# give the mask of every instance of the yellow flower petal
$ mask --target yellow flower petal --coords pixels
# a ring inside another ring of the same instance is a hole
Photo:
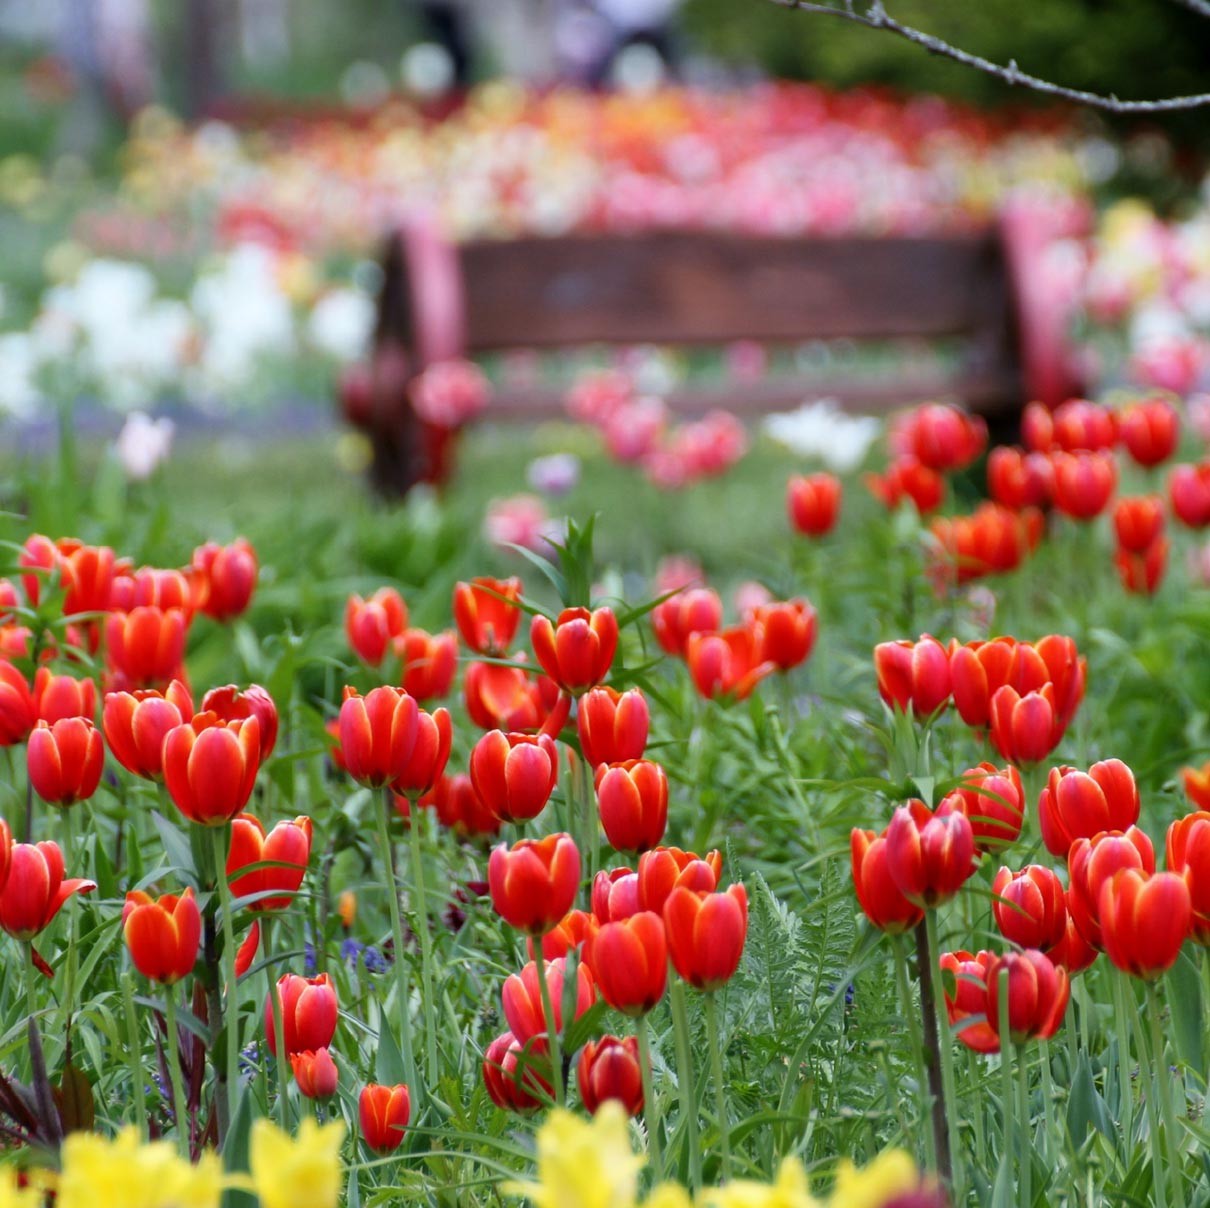
[[[303,1119],[296,1139],[292,1139],[268,1119],[258,1119],[253,1123],[250,1143],[251,1175],[262,1208],[337,1208],[343,1182],[343,1168],[339,1151],[344,1139],[344,1125],[338,1121],[321,1126],[308,1117]]]

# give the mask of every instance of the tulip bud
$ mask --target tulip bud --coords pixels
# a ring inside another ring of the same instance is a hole
[[[362,1138],[371,1150],[381,1155],[392,1153],[401,1146],[410,1116],[410,1095],[408,1086],[401,1084],[390,1087],[371,1083],[362,1088],[359,1097],[359,1119]]]
[[[992,763],[985,762],[962,773],[958,788],[946,796],[945,800],[952,808],[963,812],[971,823],[977,852],[997,851],[1012,845],[1019,837],[1023,823],[1025,800],[1019,771],[1010,765],[998,770]]]
[[[7,660],[0,659],[0,746],[11,746],[24,741],[38,717],[31,692],[23,674]]]
[[[994,500],[1004,506],[1019,511],[1029,507],[1041,507],[1050,502],[1053,489],[1053,471],[1049,460],[1043,454],[1000,445],[990,451],[987,464],[987,478],[989,492]]]
[[[994,880],[992,909],[997,925],[1006,939],[1022,948],[1050,949],[1063,940],[1067,925],[1067,913],[1064,887],[1053,869],[1034,864],[1014,874],[1008,867],[1001,867]]]
[[[640,911],[627,918],[602,925],[589,942],[585,957],[602,998],[613,1008],[629,1015],[641,1015],[651,1010],[663,996],[667,979],[668,951],[664,924],[659,915],[649,911]]]
[[[896,809],[886,832],[886,866],[899,892],[918,906],[931,908],[953,897],[975,870],[975,853],[973,831],[965,815],[942,804],[934,814],[922,801],[914,800],[907,806]]]
[[[468,766],[472,782],[485,805],[504,821],[524,821],[535,817],[542,812],[556,784],[558,775],[558,756],[554,741],[544,733],[534,736],[492,730],[485,734],[472,750]]]
[[[393,648],[400,660],[403,670],[402,687],[419,702],[442,698],[448,694],[454,677],[457,661],[457,643],[453,630],[432,636],[422,629],[410,628],[393,641]]]
[[[332,979],[327,973],[309,979],[293,974],[285,974],[277,981],[276,988],[281,1004],[286,1054],[292,1054],[325,1049],[331,1044],[338,1021],[338,1002]],[[264,1023],[268,1047],[274,1057],[278,1052],[272,1000],[266,997]]]
[[[1174,872],[1157,873],[1147,876],[1135,869],[1127,868],[1114,873],[1101,887],[1099,905],[1101,930],[1106,953],[1118,969],[1145,980],[1155,980],[1174,965],[1192,925],[1192,903],[1190,891],[1185,878]]]
[[[97,789],[104,764],[104,746],[101,734],[91,720],[78,717],[67,717],[50,726],[44,721],[39,721],[30,736],[27,751],[28,772],[31,785],[43,800],[64,808],[91,797]]]
[[[521,610],[517,605],[522,589],[521,579],[514,577],[504,580],[482,577],[456,584],[453,596],[454,619],[464,642],[475,653],[494,656],[502,655],[512,643],[521,617]]]
[[[838,515],[842,490],[840,481],[832,474],[818,473],[807,476],[792,476],[787,483],[786,506],[791,526],[802,535],[813,537],[822,537],[834,528]]]
[[[1164,521],[1162,500],[1157,496],[1120,498],[1114,508],[1113,520],[1115,532],[1119,546],[1124,550],[1136,553],[1145,553],[1162,534]]]
[[[256,717],[259,725],[260,757],[262,762],[268,759],[274,750],[278,734],[279,718],[276,706],[267,690],[254,683],[243,691],[234,685],[213,688],[204,695],[199,708],[199,712],[212,711],[223,721],[228,722]]]
[[[332,1097],[338,1088],[339,1077],[337,1068],[328,1048],[321,1048],[316,1051],[306,1051],[289,1054],[289,1060],[300,1091],[306,1098],[322,1100]]]
[[[452,739],[452,730],[449,713],[445,708],[439,708],[431,714],[418,709],[416,738],[412,753],[406,765],[392,786],[394,792],[415,797],[428,791],[441,777],[448,761]]]
[[[213,712],[203,712],[169,731],[164,738],[163,767],[166,786],[175,805],[191,821],[204,826],[223,826],[246,806],[254,786],[260,759],[259,723],[256,717],[224,723]]]
[[[283,910],[290,905],[301,885],[309,862],[312,840],[312,823],[310,817],[300,816],[293,820],[280,822],[266,835],[263,825],[253,816],[245,813],[237,816],[232,822],[231,841],[225,869],[234,899],[273,891],[277,896],[260,898],[248,904],[250,909],[261,912]],[[241,874],[243,869],[256,864],[271,865]]]
[[[663,915],[669,956],[679,976],[699,990],[713,991],[725,984],[738,968],[746,938],[748,919],[747,896],[742,884],[732,884],[725,892],[697,892],[684,888],[674,888],[664,904]]]
[[[549,1080],[549,1061],[532,1047],[527,1051],[509,1031],[492,1041],[485,1052],[483,1064],[483,1079],[489,1096],[498,1107],[517,1112],[532,1111],[553,1100],[553,1089]]]
[[[952,687],[949,658],[945,648],[933,637],[926,635],[916,642],[905,640],[882,643],[875,647],[874,660],[880,695],[887,705],[904,713],[910,708],[921,721],[931,716],[949,701]]]
[[[533,1041],[533,1048],[544,1055],[547,1051],[547,1023],[544,1013],[537,965],[530,961],[519,974],[514,973],[506,979],[502,992],[503,1012],[517,1043],[523,1047]],[[564,981],[566,974],[566,960],[558,959],[544,964],[543,971],[549,993],[556,1031],[561,1034],[564,1029]],[[586,965],[582,963],[577,966],[573,1020],[577,1019],[592,1006],[596,998],[594,981]]]
[[[1000,995],[1005,991],[1008,996],[1008,1021],[1011,1040],[1018,1045],[1035,1038],[1048,1039],[1056,1033],[1065,1013],[1070,991],[1066,970],[1056,966],[1041,952],[1032,949],[1022,952],[990,957],[986,967],[987,992],[986,1013],[988,1024],[999,1034]]]
[[[577,1067],[577,1079],[581,1099],[586,1110],[593,1115],[606,1100],[619,1101],[628,1116],[636,1116],[643,1108],[643,1080],[637,1039],[633,1037],[623,1039],[613,1036],[606,1036],[597,1041],[589,1041],[582,1050]]]
[[[158,780],[163,778],[163,745],[166,734],[177,726],[192,720],[193,704],[188,688],[179,680],[174,680],[164,694],[154,690],[107,693],[103,704],[102,722],[105,740],[118,762],[136,776]]]
[[[874,831],[854,828],[851,833],[851,858],[854,889],[863,912],[874,926],[890,934],[900,934],[914,929],[923,918],[923,909],[912,902],[902,894],[891,877],[887,864],[886,835],[878,836]]]
[[[181,895],[166,894],[157,901],[141,891],[128,891],[122,916],[124,938],[136,968],[148,979],[166,985],[173,985],[192,972],[198,956],[202,933],[201,915],[191,887]]]
[[[418,724],[418,708],[415,699],[401,689],[384,686],[371,690],[364,698],[354,689],[346,686],[340,714],[340,749],[346,768],[354,779],[370,788],[380,788],[398,779],[406,771],[416,743]]]
[[[761,660],[772,662],[780,671],[786,671],[806,661],[812,652],[817,634],[817,612],[808,601],[799,599],[781,603],[771,603],[757,609],[755,615],[762,635]]]
[[[667,824],[668,790],[666,774],[660,765],[651,761],[638,759],[620,763],[598,766],[595,781],[601,823],[608,841],[616,850],[639,852],[655,847],[663,836]]]
[[[952,404],[926,403],[914,409],[906,419],[899,432],[905,450],[930,469],[943,473],[951,472],[966,467],[981,454],[987,442],[987,428],[981,417],[970,415]]]
[[[195,549],[192,560],[192,566],[202,586],[197,608],[216,621],[224,622],[241,614],[247,609],[256,586],[258,574],[258,561],[254,549],[246,539],[239,538],[229,546],[221,547],[214,543],[208,543]]]
[[[607,606],[590,611],[585,608],[564,609],[553,623],[544,615],[535,616],[531,624],[531,642],[538,661],[547,675],[566,691],[578,693],[601,682],[609,672],[618,641],[618,623],[612,611]]]
[[[371,667],[380,666],[391,640],[402,635],[407,626],[408,610],[402,598],[394,588],[382,587],[367,600],[358,595],[351,595],[346,603],[345,616],[345,632],[350,647],[356,655]]]
[[[1042,838],[1048,850],[1059,858],[1066,856],[1075,840],[1082,837],[1090,838],[1103,831],[1124,831],[1139,819],[1140,799],[1132,772],[1121,760],[1112,759],[1094,764],[1086,774],[1066,766],[1051,769],[1046,786],[1039,797],[1038,810]]]
[[[607,685],[588,690],[580,699],[577,708],[577,729],[584,760],[594,769],[601,764],[610,764],[641,759],[647,742],[649,725],[649,713],[646,699],[637,687],[621,693]]]
[[[554,834],[539,840],[526,839],[518,841],[511,849],[502,844],[493,850],[488,865],[488,880],[494,909],[511,925],[536,937],[548,931],[571,909],[578,891],[581,865],[579,852],[569,834]]]
[[[665,652],[675,657],[686,658],[689,639],[694,633],[713,633],[720,629],[723,616],[722,603],[716,592],[707,588],[685,589],[663,601],[651,611],[652,625],[658,643]]]

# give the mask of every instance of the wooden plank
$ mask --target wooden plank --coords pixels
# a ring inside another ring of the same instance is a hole
[[[613,236],[576,236],[467,243],[460,250],[468,305],[467,334],[469,353],[516,347],[554,348],[593,343],[715,344],[746,338],[768,341],[839,338],[942,337],[1002,324],[1010,302],[999,243],[991,232],[928,238],[895,237],[812,239],[753,238],[709,231]]]

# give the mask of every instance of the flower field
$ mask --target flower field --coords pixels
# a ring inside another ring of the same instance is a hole
[[[669,495],[565,425],[520,438],[470,431],[450,494],[375,509],[327,442],[198,459],[187,445],[139,482],[63,440],[55,456],[6,466],[0,708],[5,767],[0,835],[0,920],[11,973],[0,990],[0,1204],[314,1207],[391,1203],[651,1206],[1203,1203],[1210,1018],[1206,646],[1210,481],[1197,403],[1156,394],[1025,412],[1021,448],[989,448],[981,420],[936,403],[902,413],[877,433],[819,412],[807,432],[781,421],[735,464]],[[529,503],[510,498],[534,449],[565,458],[531,469]],[[805,450],[834,448],[840,476]]]

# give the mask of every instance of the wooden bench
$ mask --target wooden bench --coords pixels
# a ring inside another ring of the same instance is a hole
[[[407,226],[388,241],[372,359],[349,376],[342,389],[345,413],[369,432],[374,445],[373,483],[385,493],[403,493],[419,480],[445,480],[452,439],[419,423],[408,401],[408,382],[427,364],[453,357],[473,357],[514,349],[554,350],[593,345],[722,346],[738,340],[797,345],[809,340],[911,341],[956,343],[958,355],[895,373],[815,383],[781,375],[740,385],[729,382],[677,390],[666,399],[674,412],[693,416],[721,406],[742,417],[792,408],[822,393],[855,410],[879,412],[928,399],[952,399],[992,418],[1014,414],[1032,397],[1054,404],[1078,390],[1064,364],[1061,331],[1032,270],[1037,239],[1024,219],[969,233],[930,237],[769,238],[700,231],[526,238],[447,244],[422,222]],[[491,421],[534,421],[561,413],[563,391],[538,387],[496,389],[485,417]]]

